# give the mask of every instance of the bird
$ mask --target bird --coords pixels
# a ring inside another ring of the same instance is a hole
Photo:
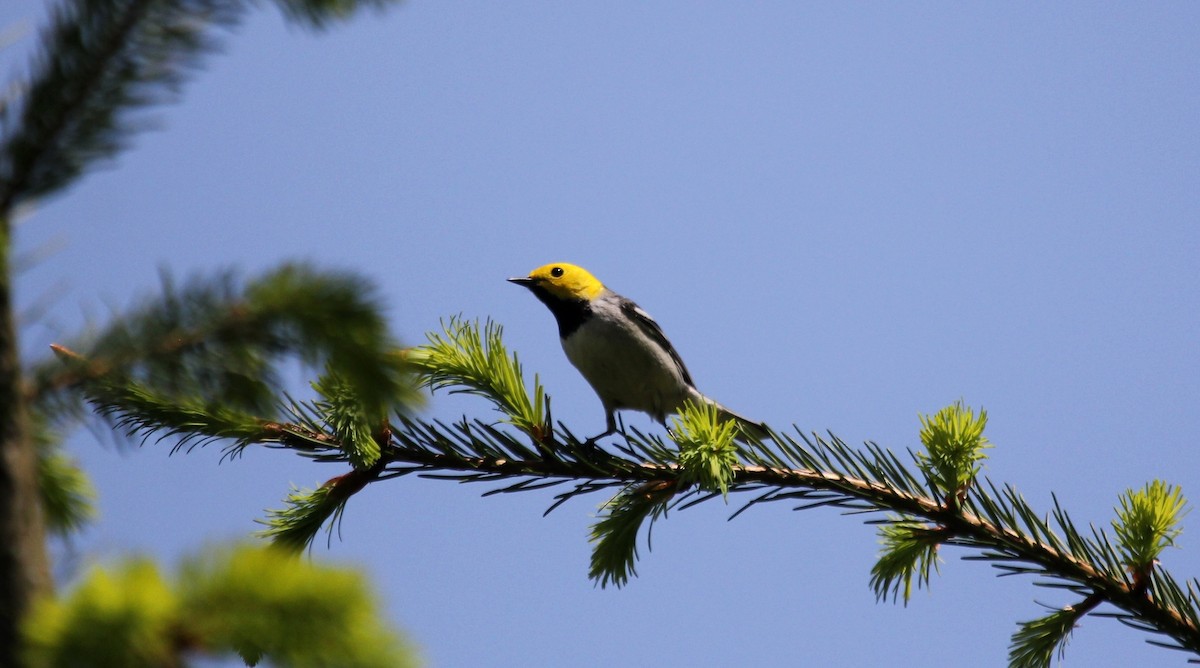
[[[679,354],[653,318],[633,301],[611,290],[581,266],[561,262],[542,265],[523,277],[511,277],[508,281],[528,289],[549,308],[557,323],[561,345],[567,357],[599,396],[605,412],[607,430],[588,441],[593,442],[617,432],[616,414],[618,410],[633,410],[646,413],[666,427],[666,416],[680,412],[686,402],[715,407],[723,420],[734,420],[745,434],[760,438],[768,434],[765,426],[731,411],[699,391]]]

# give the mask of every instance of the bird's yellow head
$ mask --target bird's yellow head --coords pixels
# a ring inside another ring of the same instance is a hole
[[[590,301],[600,295],[605,289],[604,285],[590,273],[581,267],[566,263],[554,263],[535,268],[527,277],[507,279],[511,282],[527,287],[540,296],[544,294],[557,300],[570,301]]]

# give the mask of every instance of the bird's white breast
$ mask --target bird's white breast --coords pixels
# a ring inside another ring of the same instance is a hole
[[[684,382],[682,371],[668,352],[642,332],[635,323],[618,316],[619,312],[601,310],[606,307],[619,308],[616,304],[597,306],[591,318],[562,342],[566,355],[594,389],[608,408],[615,409],[624,408],[645,411],[661,421],[665,415],[676,411],[693,390]]]

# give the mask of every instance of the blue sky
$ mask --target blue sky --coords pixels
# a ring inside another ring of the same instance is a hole
[[[555,416],[583,434],[604,427],[599,401],[564,359],[549,312],[505,279],[552,260],[579,263],[653,313],[682,354],[702,391],[766,422],[904,449],[917,445],[918,418],[960,398],[990,412],[988,477],[1015,485],[1035,507],[1049,508],[1053,491],[1078,522],[1107,526],[1119,492],[1161,477],[1198,499],[1200,257],[1200,5],[1193,3],[437,3],[414,1],[315,36],[286,25],[272,9],[253,13],[174,104],[151,114],[158,127],[112,164],[29,213],[18,230],[19,247],[38,259],[19,278],[21,305],[49,307],[22,331],[29,354],[153,290],[161,266],[178,275],[235,267],[252,274],[289,259],[361,272],[379,284],[398,336],[415,344],[445,316],[492,317],[554,397]],[[943,551],[941,574],[906,607],[875,603],[866,582],[878,547],[873,529],[833,511],[760,507],[726,523],[738,500],[676,513],[655,527],[652,551],[643,550],[639,577],[622,590],[599,590],[587,580],[587,533],[602,497],[572,502],[543,519],[550,492],[479,498],[487,488],[411,478],[375,485],[354,499],[331,546],[313,554],[367,568],[391,614],[436,666],[1002,665],[1015,623],[1072,600]],[[290,483],[309,488],[343,471],[270,450],[221,464],[218,448],[170,458],[165,445],[119,450],[84,432],[70,442],[99,487],[102,518],[72,544],[61,569],[137,552],[171,561],[204,545],[247,535],[264,508],[279,507]],[[1182,665],[1185,656],[1144,645],[1145,636],[1107,619],[1087,618],[1072,639],[1064,665]],[[26,33],[0,54],[6,77],[28,56],[43,4],[18,0],[0,6],[0,26],[25,26]],[[1179,578],[1200,574],[1200,528],[1193,513],[1164,563]],[[484,402],[436,396],[429,417],[488,416]]]

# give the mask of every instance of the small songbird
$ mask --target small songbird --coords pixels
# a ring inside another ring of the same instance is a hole
[[[683,361],[657,323],[634,302],[610,290],[584,268],[566,263],[553,263],[536,268],[527,276],[507,279],[527,288],[549,308],[557,321],[561,343],[567,357],[598,394],[606,414],[606,430],[591,441],[617,432],[616,410],[628,409],[645,412],[664,425],[668,414],[677,413],[687,400],[716,407],[723,418],[736,421],[748,435],[762,437],[767,431],[762,425],[734,413],[698,391]]]

